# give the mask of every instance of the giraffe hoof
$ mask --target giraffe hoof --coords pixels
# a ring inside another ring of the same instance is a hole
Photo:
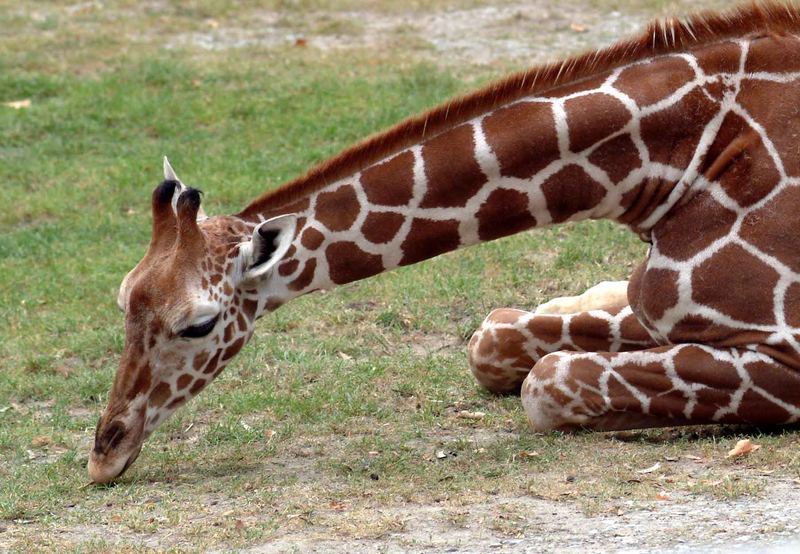
[[[607,310],[623,307],[628,304],[627,293],[628,281],[604,281],[588,289],[580,295],[556,298],[540,305],[535,309],[534,314],[569,314],[600,309]]]
[[[499,394],[514,393],[518,391],[533,362],[525,357],[525,337],[516,330],[508,327],[519,321],[526,313],[518,310],[510,309],[496,309],[489,314],[471,338],[467,348],[469,367],[477,382],[492,393]]]
[[[550,354],[541,358],[535,365],[523,382],[520,393],[522,402],[530,427],[537,432],[556,430],[563,431],[576,431],[590,421],[588,416],[569,410],[561,402],[561,396],[553,386],[553,378],[556,372],[556,365],[561,357],[555,354]]]

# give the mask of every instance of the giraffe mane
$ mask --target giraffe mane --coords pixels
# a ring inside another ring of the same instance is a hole
[[[369,137],[311,168],[307,173],[274,190],[264,193],[239,213],[241,217],[250,218],[258,214],[279,212],[281,207],[297,201],[339,179],[346,177],[448,128],[465,122],[485,112],[522,97],[544,92],[565,84],[574,83],[645,58],[683,51],[727,39],[771,34],[778,35],[800,31],[800,7],[792,0],[784,1],[769,0],[754,2],[721,12],[711,11],[701,12],[683,19],[671,18],[653,20],[640,35],[619,41],[607,47],[590,51],[559,61],[536,66],[491,83],[472,93],[451,99],[419,115],[413,116]]]

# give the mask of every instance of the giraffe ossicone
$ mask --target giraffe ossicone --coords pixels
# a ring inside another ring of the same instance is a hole
[[[767,2],[734,11],[654,24],[639,37],[569,60],[524,72],[410,119],[351,148],[230,216],[203,217],[200,192],[183,185],[165,158],[164,180],[152,193],[152,237],[145,256],[122,282],[117,302],[125,312],[126,340],[106,409],[99,419],[88,471],[95,482],[108,482],[127,470],[156,426],[210,383],[251,338],[256,319],[298,296],[352,282],[470,245],[564,221],[604,218],[622,223],[651,243],[650,252],[626,285],[621,283],[542,307],[539,314],[512,309],[495,309],[471,338],[468,348],[469,366],[480,384],[496,392],[520,391],[527,416],[534,429],[620,429],[710,422],[792,423],[800,417],[800,253],[792,239],[799,231],[796,214],[800,206],[800,162],[795,137],[800,121],[800,8]]]
[[[181,181],[176,174],[168,160],[167,156],[163,156],[163,163],[164,181],[169,182],[175,182],[177,185],[174,190],[172,198],[172,204],[173,210],[177,212],[177,202],[181,193],[186,190],[186,186]],[[197,219],[204,219],[207,217],[201,205],[197,213]]]

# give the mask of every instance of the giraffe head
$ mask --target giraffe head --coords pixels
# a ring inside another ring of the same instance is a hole
[[[280,291],[272,293],[272,268],[285,255],[295,235],[296,219],[294,215],[283,215],[256,225],[233,216],[207,218],[200,208],[200,192],[182,185],[165,158],[164,166],[165,179],[154,191],[152,197],[152,237],[146,255],[122,281],[117,302],[125,317],[125,344],[106,409],[97,424],[94,446],[89,458],[88,470],[93,482],[108,482],[123,473],[136,458],[144,442],[157,426],[179,407],[197,394],[214,378],[249,339],[260,307],[258,298],[280,297]]]

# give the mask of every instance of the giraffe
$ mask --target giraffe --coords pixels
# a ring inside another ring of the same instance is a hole
[[[499,394],[519,390],[532,429],[623,429],[711,422],[790,423],[800,416],[800,252],[790,240],[800,229],[793,216],[800,203],[800,160],[795,139],[800,119],[800,8],[771,3],[652,24],[642,35],[571,59],[525,71],[405,121],[346,150],[232,215],[205,217],[199,192],[184,185],[165,159],[164,180],[152,194],[152,236],[146,255],[122,281],[117,302],[125,314],[126,339],[106,409],[99,419],[87,469],[94,482],[112,481],[130,466],[155,428],[214,379],[252,336],[256,319],[303,294],[339,286],[461,248],[542,226],[577,220],[606,218],[625,225],[651,245],[647,257],[627,282],[607,284],[599,306],[584,297],[542,306],[538,314],[503,308],[492,312],[470,340],[467,358],[478,383]]]

